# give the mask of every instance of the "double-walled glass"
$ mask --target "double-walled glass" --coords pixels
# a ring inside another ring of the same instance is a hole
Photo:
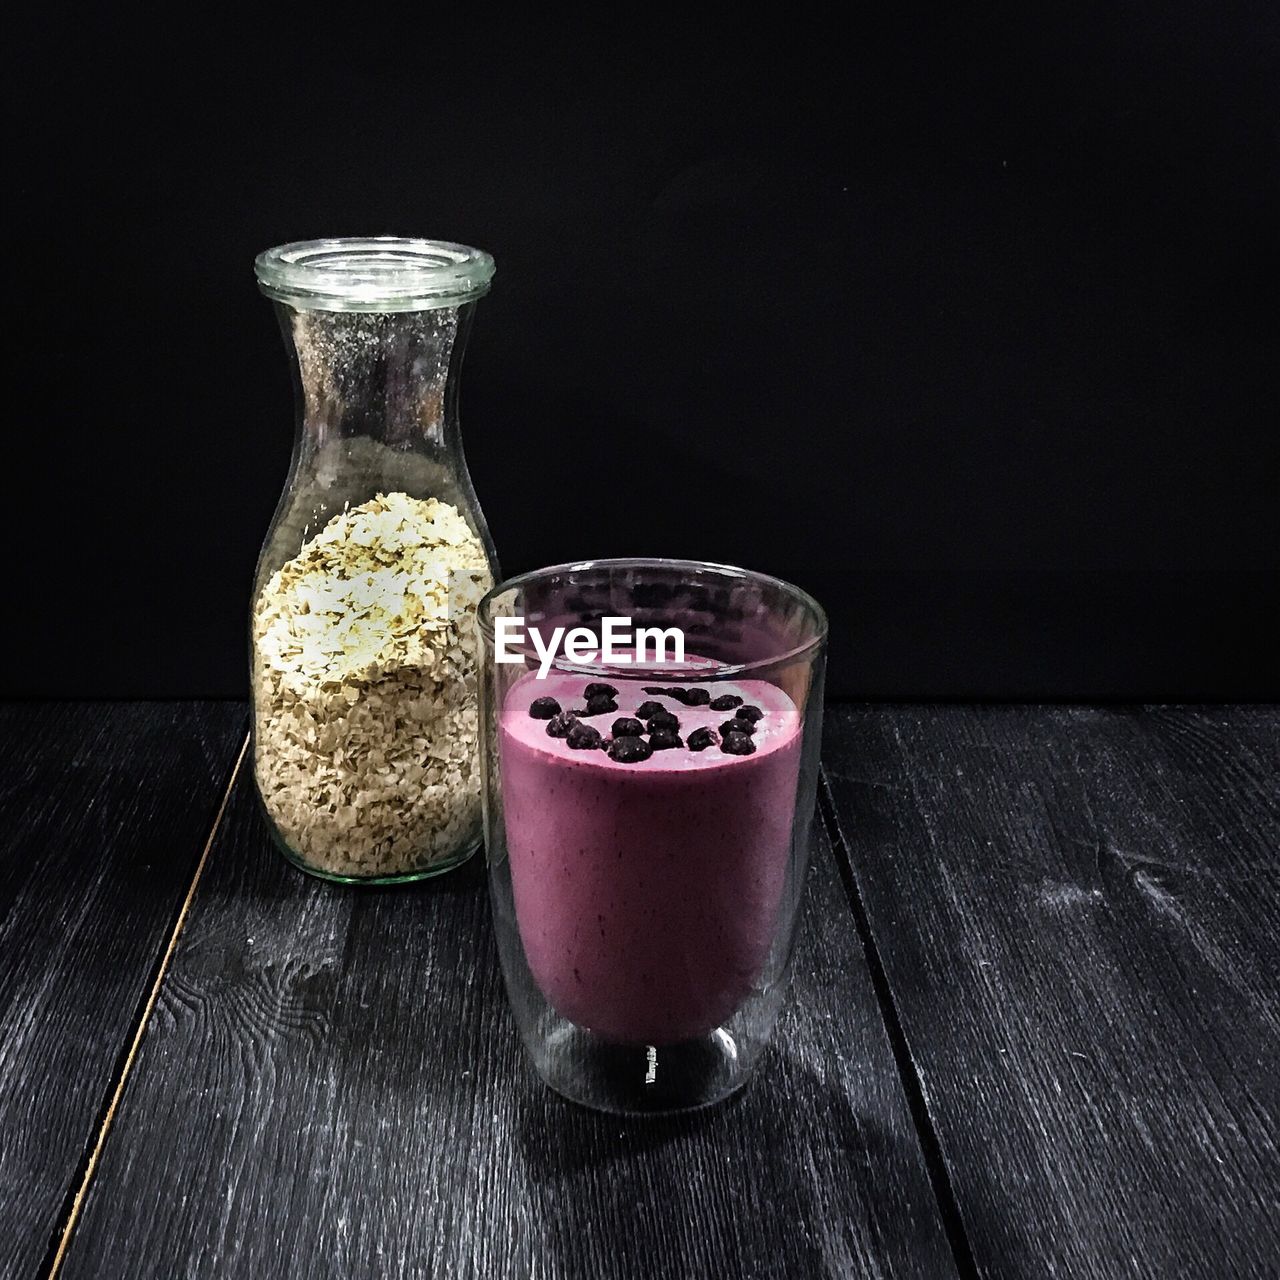
[[[819,755],[826,626],[822,609],[805,592],[771,577],[701,562],[633,559],[589,562],[547,569],[503,583],[483,600],[479,614],[486,835],[494,921],[510,1003],[535,1069],[550,1087],[580,1104],[618,1112],[668,1111],[711,1104],[744,1084],[767,1043],[784,1000],[808,861]],[[586,628],[602,650],[606,624],[614,627],[614,657],[560,647],[550,662],[537,650],[533,628],[547,649],[558,629]],[[667,633],[660,662],[655,642],[635,650],[636,627]],[[684,662],[675,662],[671,628],[684,635]]]
[[[296,380],[297,432],[289,474],[257,566],[251,612],[254,777],[270,831],[287,858],[310,873],[343,882],[411,880],[444,872],[476,851],[481,838],[475,634],[475,608],[498,577],[493,547],[467,471],[458,421],[459,374],[475,301],[486,292],[495,266],[489,255],[462,245],[419,239],[375,238],[301,242],[268,250],[255,263],[261,289],[274,301]]]

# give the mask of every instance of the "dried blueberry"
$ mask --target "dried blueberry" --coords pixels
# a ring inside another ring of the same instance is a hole
[[[620,717],[613,722],[612,733],[614,737],[639,737],[644,733],[644,727],[639,719],[631,717]]]
[[[615,712],[619,709],[616,701],[609,695],[598,694],[588,697],[584,716],[594,716]]]
[[[694,730],[688,735],[687,744],[690,751],[698,752],[716,744],[718,740],[718,734],[711,728],[703,727]]]
[[[693,687],[671,686],[664,690],[665,695],[687,707],[707,705],[710,700],[710,694],[706,689]]]
[[[600,733],[594,727],[578,723],[571,728],[567,736],[567,744],[571,749],[580,750],[593,750],[602,747],[603,741]]]
[[[648,727],[651,733],[665,730],[673,733],[679,730],[679,719],[673,714],[664,710],[660,710],[648,718]]]
[[[742,704],[743,700],[740,696],[733,694],[725,694],[717,697],[711,701],[709,705],[712,710],[719,711],[730,711]]]
[[[650,744],[640,737],[630,736],[614,737],[607,749],[608,755],[614,761],[626,763],[638,762],[649,758],[652,753]]]
[[[762,718],[765,713],[758,706],[750,705],[746,705],[738,708],[735,714],[736,718],[754,723]]]
[[[577,717],[571,712],[561,712],[555,715],[548,721],[546,731],[548,735],[557,738],[566,738],[571,730],[578,722]]]
[[[642,691],[651,695],[663,695],[668,693],[667,688],[663,687],[645,686]]]
[[[674,730],[661,729],[650,731],[649,744],[652,751],[656,751],[683,747],[683,741]]]
[[[617,694],[617,688],[606,683],[594,682],[587,685],[584,691],[584,697],[589,700],[595,697],[600,696],[611,698]]]
[[[729,732],[722,737],[720,748],[723,753],[734,755],[748,755],[754,753],[756,749],[755,744],[747,734],[739,732]]]
[[[529,709],[529,714],[533,719],[548,720],[560,712],[561,707],[558,701],[551,697],[539,697],[532,702]]]
[[[637,717],[644,721],[655,715],[664,714],[670,714],[663,705],[654,701],[646,701],[640,705],[636,712]]]
[[[721,735],[733,732],[743,733],[749,735],[754,734],[756,726],[748,721],[735,719],[724,721],[720,726]]]

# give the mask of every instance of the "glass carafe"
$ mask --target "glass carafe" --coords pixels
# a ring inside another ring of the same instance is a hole
[[[287,482],[265,540],[255,576],[250,623],[254,776],[270,831],[286,857],[309,873],[344,882],[401,882],[438,874],[467,859],[482,837],[477,737],[475,609],[498,576],[493,546],[466,468],[458,420],[458,380],[475,301],[487,291],[495,264],[485,252],[446,242],[388,237],[301,242],[270,249],[255,260],[259,286],[275,303],[297,385],[296,439]]]

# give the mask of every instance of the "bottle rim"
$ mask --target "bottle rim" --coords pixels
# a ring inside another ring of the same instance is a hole
[[[496,269],[493,257],[484,251],[454,242],[413,237],[379,236],[375,237],[340,237],[293,242],[267,249],[255,258],[255,272],[261,292],[298,310],[373,312],[415,311],[457,306],[484,296]]]

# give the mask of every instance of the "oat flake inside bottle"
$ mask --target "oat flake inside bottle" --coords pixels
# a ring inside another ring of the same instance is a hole
[[[436,240],[386,238],[307,241],[270,249],[255,260],[259,286],[275,303],[296,378],[298,411],[295,444],[288,478],[261,552],[254,583],[250,625],[254,777],[270,830],[287,858],[310,873],[343,881],[399,881],[435,875],[467,859],[481,841],[477,732],[475,608],[498,575],[493,546],[467,471],[457,416],[459,371],[475,301],[487,291],[495,267],[488,253]]]

